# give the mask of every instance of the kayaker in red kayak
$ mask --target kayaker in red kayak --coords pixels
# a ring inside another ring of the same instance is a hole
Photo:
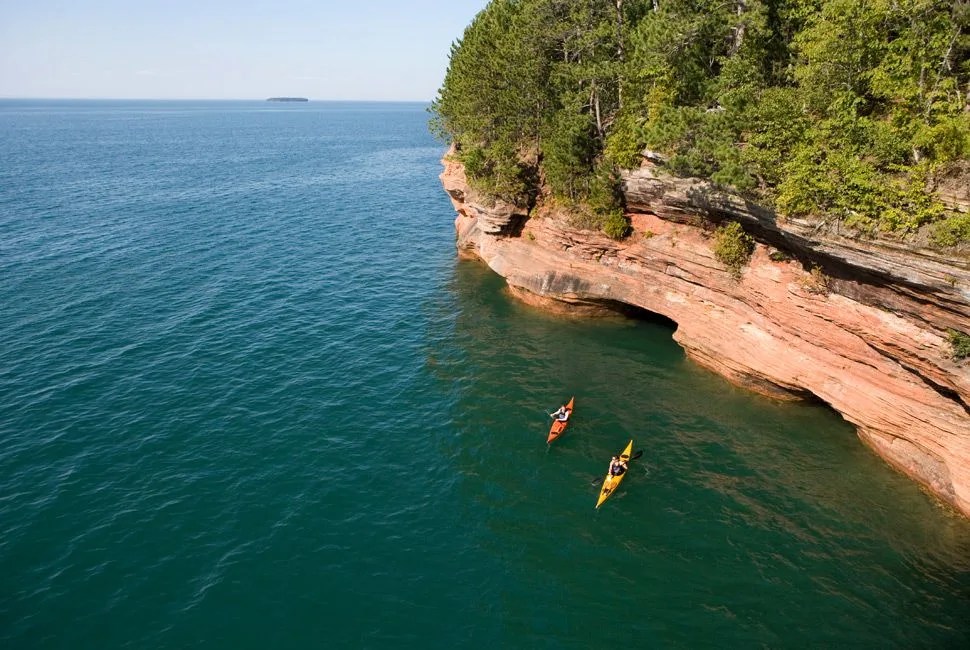
[[[569,416],[570,412],[564,404],[557,410],[549,416],[563,422],[567,421]]]

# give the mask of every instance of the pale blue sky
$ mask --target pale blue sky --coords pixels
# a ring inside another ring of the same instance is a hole
[[[281,95],[303,96],[319,100],[432,100],[445,72],[450,45],[488,0],[0,0],[0,97],[65,98],[165,98],[259,99]]]

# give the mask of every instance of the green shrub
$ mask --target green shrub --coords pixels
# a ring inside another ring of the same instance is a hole
[[[621,110],[612,126],[605,143],[604,152],[605,159],[622,168],[632,169],[637,167],[641,160],[641,153],[644,147],[640,135],[642,117],[628,111]]]
[[[754,250],[754,240],[746,234],[740,224],[736,222],[731,222],[717,228],[715,232],[714,253],[716,258],[728,268],[732,275],[736,278],[740,277],[742,268],[749,260]]]
[[[970,335],[953,329],[948,329],[948,341],[952,349],[951,357],[955,360],[961,360],[970,357]]]
[[[630,226],[629,222],[621,210],[614,210],[606,215],[602,227],[603,232],[608,236],[617,240],[625,238],[630,233]]]
[[[516,151],[510,147],[494,145],[489,148],[467,146],[459,150],[458,158],[464,165],[469,184],[474,188],[483,192],[487,195],[515,203],[524,203],[529,187],[525,166],[521,162]]]
[[[970,214],[960,214],[949,217],[935,225],[933,232],[931,236],[931,241],[936,245],[942,247],[950,247],[965,242],[970,242]]]

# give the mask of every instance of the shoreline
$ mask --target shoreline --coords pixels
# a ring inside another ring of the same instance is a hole
[[[814,400],[828,405],[855,427],[860,440],[893,467],[917,481],[936,498],[970,517],[970,361],[953,361],[947,355],[946,327],[970,318],[970,264],[948,266],[932,253],[921,255],[833,237],[809,239],[799,223],[778,225],[774,215],[724,195],[705,194],[705,206],[692,205],[690,180],[666,178],[650,167],[625,174],[624,187],[633,234],[619,242],[598,232],[574,229],[562,215],[540,204],[531,210],[486,200],[469,187],[461,165],[445,156],[441,180],[456,210],[456,244],[462,256],[479,258],[505,279],[513,296],[538,308],[584,317],[627,306],[665,317],[677,325],[673,337],[692,361],[744,388],[779,400]],[[739,221],[758,239],[750,262],[736,280],[713,255],[710,224],[727,219]],[[827,269],[822,288],[813,263]],[[793,253],[781,260],[773,252]]]

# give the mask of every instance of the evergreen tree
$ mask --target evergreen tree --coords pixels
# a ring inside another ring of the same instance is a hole
[[[928,222],[941,222],[939,242],[960,241],[966,229],[958,215],[946,215],[930,191],[935,174],[970,155],[970,0],[666,0],[492,0],[452,47],[450,66],[433,107],[437,131],[453,142],[473,185],[496,196],[527,203],[542,189],[615,235],[625,230],[617,219],[621,198],[615,188],[616,168],[637,166],[646,147],[663,153],[671,172],[703,177],[773,206],[786,214],[838,220],[863,232],[912,230]]]

